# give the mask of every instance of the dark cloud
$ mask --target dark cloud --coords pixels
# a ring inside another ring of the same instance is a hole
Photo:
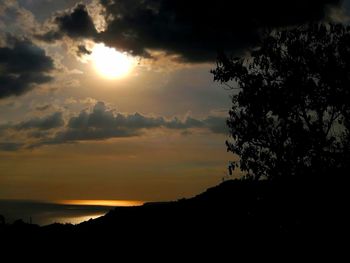
[[[5,134],[5,131],[10,131],[14,136],[13,131],[19,131],[35,143],[0,143],[0,150],[15,150],[23,148],[31,149],[46,145],[53,145],[83,141],[94,140],[103,140],[111,138],[129,137],[142,135],[147,129],[164,128],[181,131],[186,133],[189,129],[205,129],[215,133],[227,134],[226,119],[225,117],[208,116],[207,118],[199,119],[188,117],[182,120],[178,118],[168,119],[161,117],[146,116],[139,113],[129,114],[116,113],[115,110],[109,109],[104,102],[97,102],[91,111],[82,111],[76,116],[71,117],[65,125],[61,112],[56,112],[50,115],[39,118],[37,117],[18,123],[13,124],[9,123],[0,125],[0,136]]]
[[[62,32],[73,38],[80,37],[94,37],[97,33],[92,19],[87,12],[86,7],[82,4],[78,4],[75,8],[72,13],[61,16],[56,17],[56,22],[61,32]]]
[[[127,129],[120,129],[116,128],[112,129],[104,128],[106,129],[100,128],[88,128],[86,129],[67,129],[63,131],[57,133],[54,138],[43,142],[42,144],[55,144],[70,143],[79,141],[96,140],[103,140],[111,138],[127,137],[136,136],[141,132]]]
[[[9,47],[0,47],[0,98],[8,97],[14,95],[20,95],[32,89],[37,84],[42,84],[48,82],[53,78],[47,74],[54,69],[54,64],[52,58],[46,55],[44,50],[40,48],[28,40],[20,40],[12,38],[9,38]]]
[[[51,42],[60,39],[65,35],[66,35],[72,38],[95,38],[98,34],[95,28],[93,21],[88,12],[84,4],[79,4],[69,12],[65,14],[56,16],[54,20],[55,24],[58,26],[58,30],[53,30],[46,33],[42,35],[37,35],[37,38],[44,41]]]
[[[34,14],[36,19],[41,22],[43,22],[51,16],[55,11],[65,9],[73,6],[77,3],[83,1],[81,0],[58,0],[60,1],[54,0],[56,1],[50,0],[17,0],[18,3],[26,9],[30,11]],[[87,2],[89,1],[84,1]]]
[[[184,120],[182,120],[175,118],[168,120],[162,117],[145,116],[141,114],[137,113],[126,115],[119,113],[115,113],[107,108],[104,102],[97,102],[91,112],[83,111],[77,116],[71,118],[68,122],[66,129],[57,133],[54,138],[44,142],[44,144],[55,144],[87,140],[101,140],[111,138],[136,136],[142,134],[144,129],[161,128],[161,127],[171,129],[180,130],[184,130],[192,128],[204,128],[216,133],[227,133],[226,122],[226,118],[222,117],[214,117],[210,116],[201,120],[188,117]]]
[[[3,134],[7,129],[11,127],[11,124],[7,123],[8,124],[0,124],[0,136],[3,135]]]
[[[32,133],[30,134],[35,134],[35,132],[37,132],[36,134],[48,134],[47,132],[52,129],[63,127],[65,124],[62,114],[62,112],[55,112],[51,114],[46,116],[40,117],[34,117],[24,121],[16,123],[12,123],[10,122],[5,124],[1,124],[0,127],[0,136],[4,134],[5,134],[6,131],[11,130],[23,131],[28,130],[35,130],[30,132]],[[39,137],[39,135],[35,135],[30,137]]]
[[[37,117],[21,122],[12,127],[18,130],[25,130],[30,129],[47,130],[61,127],[64,125],[64,121],[61,112],[56,112],[52,114],[47,116],[41,117]]]
[[[52,43],[59,39],[63,38],[64,34],[62,32],[58,31],[49,31],[43,34],[36,34],[35,37],[40,40],[50,43]]]
[[[50,131],[51,130],[38,130],[34,129],[36,130],[30,130],[28,133],[28,137],[32,138],[39,139],[47,138],[51,136]]]
[[[23,143],[9,142],[0,142],[0,151],[16,151],[22,148],[24,144]]]
[[[44,111],[50,108],[52,106],[50,104],[46,104],[44,105],[40,105],[35,107],[36,110],[39,111]]]
[[[47,33],[58,37],[62,34],[75,38],[92,38],[96,41],[101,41],[109,45],[136,55],[149,56],[148,50],[162,50],[170,54],[180,55],[182,60],[193,62],[213,61],[216,57],[218,49],[222,49],[228,51],[237,52],[258,42],[261,30],[268,28],[280,27],[299,24],[311,21],[318,21],[325,17],[327,5],[340,5],[341,0],[295,0],[283,1],[279,0],[229,1],[225,0],[209,1],[178,0],[174,1],[162,0],[124,0],[112,1],[100,0],[106,12],[106,17],[111,18],[105,31],[98,33],[94,27],[93,22],[86,9],[83,5],[79,5],[71,12],[57,17],[56,22],[60,31]]]
[[[91,113],[85,112],[87,111],[82,111],[78,116],[74,117],[71,118],[68,123],[68,127],[72,129],[87,129],[91,128],[96,129],[106,129],[113,128],[117,127],[114,115],[112,111],[108,110],[104,103],[102,102],[97,102],[94,107]]]
[[[226,119],[222,118],[224,117],[213,116],[209,116],[204,120],[205,126],[209,128],[213,133],[219,133],[228,134],[228,128],[226,124]]]
[[[77,52],[76,52],[78,56],[87,55],[89,55],[93,52],[89,50],[83,45],[78,45],[77,50]]]
[[[70,119],[67,126],[71,129],[87,129],[91,128],[96,129],[119,129],[132,131],[136,131],[142,129],[146,129],[162,127],[173,129],[202,128],[208,128],[213,131],[217,132],[222,131],[222,126],[225,126],[225,118],[221,117],[216,117],[210,116],[205,119],[200,120],[188,116],[184,121],[176,117],[170,120],[160,117],[145,116],[139,113],[137,113],[126,115],[119,113],[116,114],[107,108],[104,102],[97,102],[91,112],[82,111],[79,115]]]

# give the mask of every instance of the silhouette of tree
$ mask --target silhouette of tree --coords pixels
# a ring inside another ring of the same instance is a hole
[[[340,24],[313,24],[296,28],[268,33],[259,46],[247,56],[239,57],[228,56],[224,54],[219,55],[216,69],[212,70],[214,79],[234,89],[233,85],[237,85],[238,93],[232,96],[233,105],[227,121],[232,139],[226,142],[228,150],[239,156],[241,160],[231,164],[230,171],[236,167],[246,172],[248,178],[256,179],[263,178],[275,179],[280,178],[293,178],[303,175],[316,175],[339,171],[348,165],[350,142],[350,28]]]

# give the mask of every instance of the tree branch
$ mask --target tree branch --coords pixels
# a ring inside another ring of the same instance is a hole
[[[238,87],[233,87],[228,84],[224,82],[221,84],[223,84],[227,87],[229,88],[227,89],[228,88],[224,88],[225,90],[238,90],[242,88]]]

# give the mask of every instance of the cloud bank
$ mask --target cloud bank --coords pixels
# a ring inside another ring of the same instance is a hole
[[[129,114],[116,113],[115,110],[108,108],[105,103],[100,101],[96,103],[90,111],[86,110],[81,111],[78,115],[70,117],[65,123],[62,112],[55,112],[49,115],[42,117],[36,117],[19,123],[11,124],[4,124],[0,126],[0,149],[4,151],[14,151],[26,148],[33,149],[45,145],[54,145],[68,143],[73,143],[83,141],[89,141],[104,140],[112,138],[118,138],[140,136],[155,128],[162,128],[181,131],[187,131],[190,129],[195,129],[206,130],[212,133],[227,134],[226,118],[217,116],[209,116],[203,119],[199,119],[188,117],[182,119],[176,118],[168,119],[161,117],[147,116],[139,113]],[[17,141],[9,141],[1,142],[6,138],[6,134],[10,134],[11,139],[15,137],[16,133],[25,134],[27,140]]]
[[[100,0],[107,25],[104,31],[98,32],[94,25],[94,19],[83,4],[79,4],[73,9],[57,16],[53,19],[58,28],[40,36],[41,40],[53,41],[66,36],[74,39],[89,38],[135,55],[146,57],[152,56],[150,50],[161,50],[170,55],[178,55],[181,60],[187,62],[205,62],[215,60],[218,49],[237,53],[259,42],[262,30],[301,24],[313,21],[318,21],[326,17],[328,8],[340,5],[341,0],[296,0],[282,1],[278,0],[228,1],[224,0],[210,1],[178,0],[174,1],[162,0]]]
[[[62,112],[56,112],[52,114],[47,116],[41,117],[35,117],[30,119],[26,121],[21,122],[13,126],[14,129],[19,130],[37,129],[40,130],[48,130],[61,127],[64,125],[64,121],[62,116]]]

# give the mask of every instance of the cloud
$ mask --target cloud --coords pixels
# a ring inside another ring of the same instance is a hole
[[[262,1],[258,0],[250,1],[228,1],[224,0],[208,1],[179,0],[175,1],[161,0],[120,0],[116,1],[100,0],[100,3],[103,7],[107,25],[104,31],[98,32],[94,25],[93,19],[84,5],[80,4],[71,10],[54,18],[58,29],[47,33],[41,37],[49,41],[66,36],[77,39],[82,38],[89,38],[135,55],[146,57],[152,56],[150,50],[160,50],[165,52],[169,55],[178,55],[181,60],[189,62],[203,62],[215,60],[218,49],[234,52],[238,52],[259,42],[261,30],[305,23],[311,21],[319,21],[325,17],[329,6],[337,6],[342,2],[338,0],[291,0],[287,1],[273,0]]]
[[[182,120],[175,118],[168,120],[162,117],[145,116],[139,113],[127,114],[116,113],[112,110],[107,108],[104,102],[99,101],[95,104],[91,112],[83,111],[77,116],[72,117],[68,122],[66,129],[57,133],[53,139],[44,143],[47,144],[52,144],[72,142],[86,140],[100,140],[119,137],[128,137],[141,135],[145,129],[160,128],[165,128],[179,130],[184,130],[192,128],[202,128],[209,129],[211,132],[227,134],[226,122],[226,118],[222,117],[216,117],[210,116],[201,120],[188,117],[184,120]]]
[[[40,111],[44,111],[52,107],[51,106],[50,104],[46,104],[44,105],[39,105],[35,107],[35,110]]]
[[[84,4],[78,4],[75,8],[72,13],[61,16],[56,17],[56,22],[61,32],[65,33],[70,37],[76,38],[83,37],[91,37],[97,35],[97,30],[96,30],[92,19],[88,13]]]
[[[14,126],[13,128],[17,130],[37,129],[40,130],[48,130],[61,127],[64,125],[64,121],[61,112],[56,112],[52,114],[47,116],[41,117],[36,117],[19,123]]]
[[[93,52],[89,50],[83,45],[79,45],[77,48],[77,52],[76,52],[78,56],[89,55]]]
[[[226,118],[221,117],[217,116],[209,116],[204,120],[205,126],[209,128],[213,133],[217,133],[228,134],[228,129],[226,123]]]
[[[81,111],[78,115],[72,117],[65,123],[60,112],[56,112],[50,115],[39,118],[39,117],[32,118],[28,120],[13,124],[12,123],[0,125],[0,136],[6,133],[4,131],[12,131],[11,136],[14,137],[13,132],[20,132],[26,136],[28,143],[20,142],[16,145],[7,144],[3,144],[0,150],[6,148],[10,150],[11,146],[14,150],[22,148],[36,148],[45,145],[54,145],[68,143],[73,143],[81,141],[104,140],[111,138],[121,138],[139,136],[154,128],[164,128],[174,130],[178,130],[185,133],[190,129],[198,129],[207,130],[213,133],[227,134],[226,121],[226,117],[213,116],[209,116],[203,119],[199,119],[188,117],[181,119],[175,117],[171,119],[167,119],[162,117],[147,116],[139,113],[129,114],[116,113],[114,109],[108,108],[104,102],[98,101],[90,111],[86,110]]]
[[[82,129],[82,130],[91,128],[96,129],[118,129],[132,131],[131,134],[135,134],[137,130],[164,127],[170,129],[206,128],[208,128],[213,131],[222,131],[219,123],[225,124],[225,117],[216,117],[210,116],[201,120],[190,117],[188,117],[184,120],[175,117],[175,118],[168,120],[163,117],[146,116],[139,113],[129,114],[128,115],[119,113],[115,114],[114,111],[107,108],[104,102],[98,101],[91,112],[82,111],[79,115],[70,119],[67,126],[71,129]]]
[[[4,38],[8,32],[9,33],[19,35],[23,35],[27,36],[34,32],[39,25],[36,20],[34,15],[29,11],[18,4],[17,1],[11,0],[0,0],[0,38]]]
[[[15,151],[20,150],[23,146],[24,144],[23,143],[9,142],[0,142],[0,151]]]
[[[51,130],[55,129],[62,128],[65,123],[62,117],[62,112],[54,112],[56,113],[42,117],[35,117],[28,120],[17,123],[9,123],[0,125],[0,151],[16,151],[22,149],[28,148],[32,144],[36,144],[45,140],[52,137],[53,131]]]
[[[94,24],[93,20],[90,16],[84,4],[79,4],[70,12],[60,15],[59,15],[54,18],[54,23],[58,26],[57,30],[52,30],[42,35],[37,35],[38,38],[45,41],[50,42],[60,39],[65,35],[72,38],[93,38],[97,36],[97,31]]]
[[[89,0],[58,0],[60,1],[54,0],[18,0],[16,1],[20,4],[19,5],[33,13],[38,21],[43,22],[51,16],[51,14],[58,10],[60,10],[68,8],[74,5],[79,2],[89,2]],[[8,0],[0,0],[0,2],[3,1],[10,1]],[[13,0],[9,0],[12,1],[13,3]]]
[[[46,83],[52,80],[52,78],[49,74],[54,68],[54,64],[52,58],[46,55],[44,50],[34,44],[29,40],[20,40],[9,36],[8,41],[9,45],[0,47],[0,99],[14,95],[18,96],[32,89],[36,85]]]

